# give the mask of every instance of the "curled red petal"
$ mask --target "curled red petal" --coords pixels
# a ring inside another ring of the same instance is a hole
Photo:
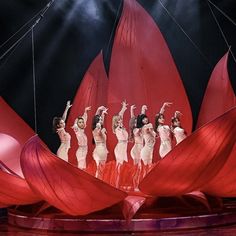
[[[0,128],[1,132],[0,137],[0,146],[2,147],[0,153],[0,160],[13,172],[17,174],[22,177],[23,176],[20,164],[20,153],[22,148],[27,140],[35,134],[33,130],[25,123],[7,103],[0,97]]]
[[[236,140],[235,131],[236,133],[236,125],[235,121],[236,117],[236,108],[234,108],[196,131],[189,136],[179,144],[162,160],[156,165],[148,175],[144,178],[140,184],[140,188],[144,193],[159,196],[172,196],[181,195],[198,190],[215,177],[229,157]]]
[[[123,200],[127,194],[110,186],[109,185],[64,161],[54,155],[44,146],[40,142],[38,137],[34,137],[28,141],[22,150],[21,159],[22,170],[27,181],[31,187],[39,196],[50,204],[70,215],[84,215],[106,208]]]
[[[202,103],[198,118],[197,127],[199,127],[221,115],[225,112],[233,107],[236,103],[235,95],[232,87],[230,81],[227,68],[228,56],[229,52],[227,52],[220,60],[215,67],[212,73],[208,83]]]
[[[22,205],[31,204],[37,202],[41,200],[41,198],[34,193],[29,186],[25,180],[19,176],[13,175],[2,170],[0,170],[0,180],[1,184],[0,193],[0,205],[1,203],[8,206],[13,205]]]

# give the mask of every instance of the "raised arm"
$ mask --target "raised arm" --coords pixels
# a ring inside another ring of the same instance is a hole
[[[119,116],[122,117],[123,120],[123,118],[124,113],[127,109],[128,103],[127,105],[126,101],[123,101],[122,103],[122,107],[119,113]]]
[[[167,107],[168,107],[174,103],[169,102],[165,102],[161,108],[159,113],[162,114],[164,114],[166,106]]]
[[[86,107],[84,111],[84,114],[82,116],[83,119],[85,124],[86,125],[88,117],[88,116],[87,112],[91,110],[91,106],[87,107]]]
[[[180,119],[180,116],[184,115],[179,111],[175,111],[174,116],[176,118]]]
[[[134,110],[136,109],[135,105],[131,105],[130,110],[130,118],[135,118]]]
[[[143,105],[141,109],[141,114],[146,114],[147,106],[148,105]]]
[[[98,107],[96,112],[95,115],[101,115],[101,112],[107,108],[105,106],[101,106],[99,107]]]
[[[70,105],[70,101],[67,101],[66,107],[62,116],[62,118],[65,122],[66,120],[68,111],[72,105],[71,103]]]
[[[103,123],[104,121],[106,113],[107,115],[108,108],[104,107],[105,109],[102,110],[101,116]]]

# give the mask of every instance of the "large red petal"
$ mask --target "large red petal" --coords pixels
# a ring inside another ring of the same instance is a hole
[[[20,153],[21,149],[26,141],[35,134],[33,130],[17,115],[15,111],[13,111],[7,103],[0,97],[0,128],[1,132],[0,137],[0,144],[1,148],[0,155],[0,159],[10,170],[19,175],[23,177],[22,171],[20,165]]]
[[[227,111],[235,105],[235,95],[230,82],[227,67],[228,56],[229,52],[227,52],[216,65],[211,75],[205,94],[202,104],[198,120],[198,127],[206,123]],[[236,197],[236,173],[235,169],[236,163],[236,144],[234,147],[227,161],[218,174],[213,178],[211,182],[206,184],[201,190],[211,195],[219,196],[224,197]]]
[[[0,170],[0,180],[1,184],[0,193],[0,205],[2,204],[1,203],[5,205],[24,205],[33,203],[37,202],[41,200],[41,198],[34,193],[32,191],[29,187],[29,186],[25,180],[18,176],[15,176],[2,170]]]
[[[92,149],[94,148],[92,144],[92,134],[91,129],[92,123],[92,119],[96,111],[97,107],[102,105],[106,105],[107,98],[107,94],[108,80],[104,66],[102,53],[100,53],[94,60],[91,64],[83,79],[81,84],[75,97],[73,101],[73,105],[70,111],[67,124],[67,128],[70,133],[72,137],[72,143],[71,148],[69,152],[69,160],[72,164],[76,164],[75,155],[78,145],[76,137],[74,133],[71,128],[73,125],[74,121],[79,115],[83,115],[85,106],[91,106],[91,110],[88,114],[87,128],[85,131],[88,138],[88,149],[89,151],[87,161],[91,160],[92,154]]]
[[[212,73],[207,86],[203,100],[198,118],[197,127],[199,127],[221,115],[225,112],[233,107],[236,103],[235,95],[230,82],[227,68],[228,56],[229,52],[227,52],[216,65]]]
[[[121,101],[126,99],[129,104],[136,104],[139,111],[141,104],[147,104],[149,109],[147,113],[153,122],[155,115],[159,110],[163,103],[167,101],[173,102],[173,106],[166,112],[166,120],[170,123],[170,118],[173,114],[175,110],[180,110],[184,115],[182,119],[182,124],[188,133],[191,133],[192,123],[192,119],[190,106],[181,80],[173,59],[171,55],[168,47],[158,27],[149,14],[134,0],[124,0],[123,10],[118,27],[116,31],[112,53],[109,76],[108,102],[109,112],[109,120],[116,113],[118,113],[121,107]],[[117,142],[111,130],[111,125],[109,125],[109,140],[114,144]],[[124,120],[126,125],[129,116],[127,115]]]
[[[21,160],[22,169],[25,177],[30,186],[46,201],[64,212],[71,215],[84,215],[103,209],[119,202],[125,198],[127,194],[108,185],[96,178],[60,159],[54,155],[45,147],[40,143],[38,137],[34,137],[27,142],[22,151]]]
[[[157,165],[153,169],[143,180],[140,185],[140,189],[145,193],[160,196],[173,196],[180,195],[198,190],[213,178],[219,171],[228,159],[236,140],[235,131],[236,133],[236,125],[235,121],[236,117],[236,108],[233,109],[199,129],[175,147],[163,160],[159,161]]]

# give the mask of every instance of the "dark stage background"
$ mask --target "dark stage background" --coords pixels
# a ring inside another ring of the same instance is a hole
[[[107,71],[109,67],[109,59],[112,40],[122,7],[122,0],[55,0],[40,22],[34,29],[35,47],[37,118],[38,134],[54,152],[60,143],[56,135],[52,133],[52,118],[57,115],[62,115],[67,100],[72,100],[89,65],[101,49],[105,50],[105,60]],[[159,27],[169,47],[178,69],[188,95],[193,114],[194,124],[196,123],[198,112],[210,74],[215,65],[226,52],[228,48],[205,0],[190,0],[186,1],[178,0],[139,0],[138,2],[149,12]],[[29,125],[34,129],[33,79],[32,74],[32,60],[31,35],[30,33],[0,61],[0,94]],[[0,2],[0,44],[3,43],[48,3],[44,0],[9,0]],[[232,47],[232,51],[236,53],[236,26],[228,20],[210,4],[217,19],[229,43]],[[211,0],[217,6],[236,22],[236,0]],[[236,63],[230,55],[229,62],[230,79],[236,92]],[[22,35],[23,31],[14,37],[5,45],[0,48],[1,55]],[[33,21],[25,29],[29,28]]]

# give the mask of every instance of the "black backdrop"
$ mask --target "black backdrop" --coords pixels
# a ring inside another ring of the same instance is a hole
[[[52,132],[51,125],[53,116],[62,114],[67,100],[72,100],[89,65],[101,49],[105,49],[105,60],[107,71],[109,67],[109,57],[112,40],[120,13],[121,0],[55,0],[38,25],[34,28],[35,50],[36,85],[37,111],[37,123],[39,135],[54,152],[58,145],[58,139]],[[189,98],[195,123],[196,121],[203,95],[211,72],[215,65],[227,50],[227,46],[209,8],[206,0],[190,0],[186,1],[178,0],[139,0],[138,2],[146,9],[155,20],[167,42],[181,76]],[[34,129],[33,81],[32,72],[32,61],[31,34],[29,34],[0,61],[0,94],[29,125]],[[9,0],[0,2],[0,45],[4,42],[48,3],[44,0]],[[232,47],[232,51],[236,53],[236,26],[227,19],[214,7],[210,4],[217,19],[229,43]],[[236,22],[236,0],[211,0],[215,4]],[[230,55],[229,62],[230,79],[236,92],[236,63]],[[0,48],[1,55],[22,35],[23,31],[14,37],[5,45]],[[30,27],[34,21],[25,28]]]

